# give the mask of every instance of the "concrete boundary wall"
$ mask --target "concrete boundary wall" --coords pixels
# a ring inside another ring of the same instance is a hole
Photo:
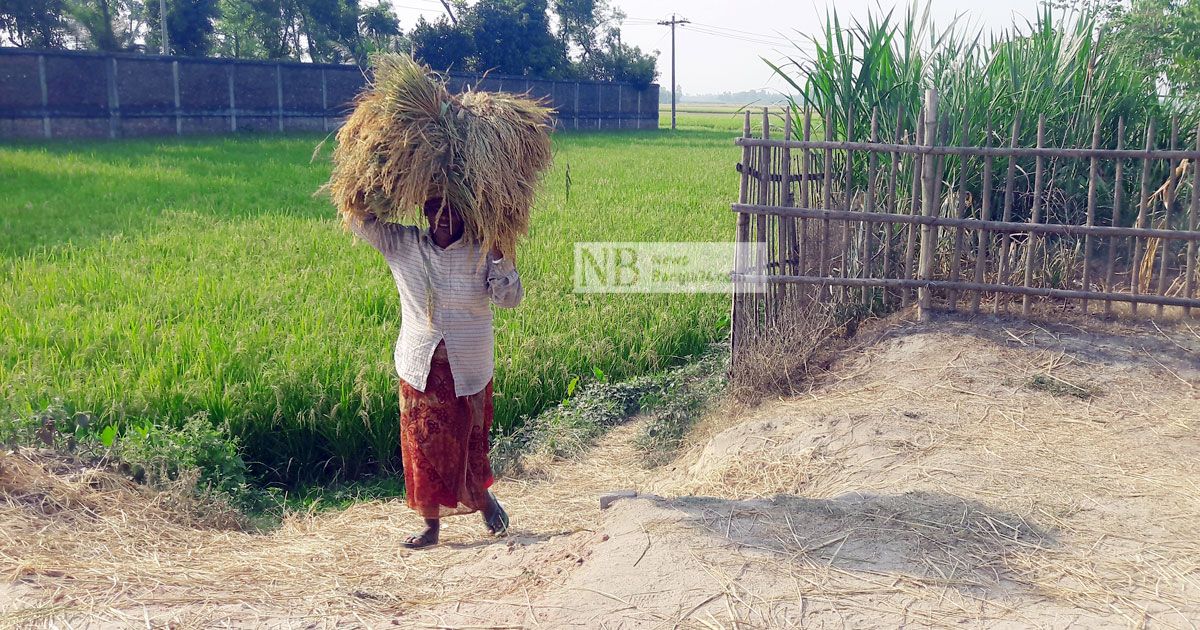
[[[0,138],[90,138],[258,132],[327,131],[336,129],[367,79],[357,66],[59,51],[37,51],[0,47]],[[593,81],[558,81],[490,74],[451,73],[448,80],[453,91],[469,88],[492,91],[529,92],[532,97],[546,98],[557,111],[555,125],[562,130],[658,129],[658,85],[639,89],[630,84]]]

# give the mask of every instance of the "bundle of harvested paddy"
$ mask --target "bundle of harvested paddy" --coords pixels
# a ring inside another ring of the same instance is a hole
[[[479,241],[484,252],[496,247],[506,256],[514,253],[517,239],[528,232],[529,212],[541,174],[551,163],[549,134],[551,110],[538,101],[510,94],[469,91],[453,96],[440,76],[406,55],[386,54],[373,58],[374,82],[358,97],[355,109],[338,133],[329,191],[345,222],[371,217],[387,221],[421,221],[424,200],[439,196],[458,210],[464,221],[465,237]]]

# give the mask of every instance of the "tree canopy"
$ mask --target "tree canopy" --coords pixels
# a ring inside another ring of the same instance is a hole
[[[395,12],[382,0],[165,0],[166,16],[160,15],[160,0],[0,0],[0,44],[29,48],[159,52],[164,16],[170,55],[294,60],[365,65],[373,51],[409,51],[435,69],[486,72],[561,79],[590,78],[649,84],[657,78],[657,51],[648,53],[621,42],[620,23],[624,16],[603,0],[451,0],[452,16],[442,15],[431,21],[421,17],[406,34]]]

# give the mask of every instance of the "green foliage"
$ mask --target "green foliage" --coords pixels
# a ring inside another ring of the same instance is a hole
[[[169,54],[199,57],[209,56],[212,49],[215,19],[219,10],[218,0],[167,0],[167,22]],[[148,0],[144,5],[146,28],[145,44],[148,50],[158,53],[161,49],[161,37],[160,4],[155,0]]]
[[[1097,15],[1091,11],[1056,13],[1048,5],[1032,20],[986,38],[954,21],[943,29],[933,23],[927,5],[912,4],[905,13],[872,11],[864,21],[843,22],[836,9],[829,11],[822,31],[811,39],[813,53],[770,65],[799,93],[793,100],[793,114],[798,121],[807,107],[816,113],[836,138],[868,139],[872,112],[878,110],[882,141],[911,142],[926,88],[939,90],[940,144],[970,146],[1009,141],[1014,122],[1019,119],[1018,146],[1035,146],[1039,116],[1045,116],[1047,141],[1055,146],[1090,147],[1094,118],[1101,119],[1102,147],[1115,148],[1118,119],[1126,122],[1126,145],[1135,144],[1150,120],[1179,116],[1184,130],[1191,129],[1195,107],[1156,98],[1156,68],[1102,44]],[[1056,193],[1065,199],[1086,199],[1086,168],[1073,163],[1056,170]],[[1030,178],[1019,178],[1014,220],[1025,220],[1032,199]],[[946,181],[956,181],[962,160],[947,159]],[[978,200],[981,171],[973,168],[968,185]],[[860,155],[854,166],[856,179],[865,177],[865,158]],[[998,159],[995,172],[1005,173],[1007,159]],[[1160,140],[1165,141],[1169,125],[1159,124]],[[1067,214],[1080,212],[1079,204],[1066,204]],[[1030,170],[1031,164],[1021,164],[1020,171]],[[898,122],[902,137],[894,137]]]
[[[410,35],[415,56],[435,69],[472,71],[554,78],[583,78],[629,82],[644,88],[657,78],[657,53],[645,54],[638,47],[621,44],[617,22],[621,16],[601,0],[557,0],[548,8],[546,0],[481,0],[470,6],[460,6],[457,26],[443,17],[432,23],[420,18]],[[557,29],[551,27],[550,8],[557,20]]]
[[[533,454],[557,458],[579,453],[598,437],[614,427],[627,421],[641,411],[643,398],[663,389],[667,376],[661,375],[638,377],[624,382],[582,381],[575,376],[570,383],[567,396],[559,404],[524,422],[518,431],[496,438],[493,447],[493,463],[499,471],[514,465],[521,456]]]
[[[633,83],[637,88],[643,88],[651,84],[657,77],[657,53],[643,53],[639,47],[622,44],[616,35],[609,37],[607,46],[594,52],[587,60],[580,63],[579,72],[585,76],[594,79]]]
[[[459,16],[460,27],[470,33],[475,44],[474,68],[479,71],[491,71],[512,75],[528,75],[546,78],[559,78],[567,75],[569,64],[565,47],[551,32],[547,0],[480,0]]]
[[[605,0],[553,0],[552,8],[558,23],[558,37],[566,46],[576,48],[580,53],[581,60],[585,61],[597,51],[600,46],[601,30],[602,23],[608,20],[611,9]]]
[[[642,398],[642,406],[650,416],[634,439],[634,444],[646,455],[645,464],[658,465],[673,459],[687,434],[703,415],[706,409],[725,389],[728,358],[727,347],[716,347],[697,360],[671,373],[658,390],[650,392]]]
[[[140,3],[136,0],[64,0],[64,5],[76,37],[90,48],[103,51],[120,51],[132,48],[140,35],[141,21]]]
[[[635,439],[635,444],[647,457],[647,463],[655,465],[671,457],[705,408],[723,390],[728,354],[725,345],[711,345],[687,360],[683,365],[621,382],[609,382],[603,371],[593,370],[595,380],[581,381],[578,376],[572,380],[571,394],[559,404],[526,421],[517,431],[501,437],[494,443],[493,462],[501,471],[513,466],[523,457],[534,456],[554,459],[578,454],[604,433],[640,414],[648,414],[649,418]]]
[[[440,71],[448,71],[453,70],[464,71],[473,69],[475,53],[473,33],[454,26],[443,16],[433,23],[427,22],[424,17],[420,17],[410,36],[415,56],[434,69]]]
[[[375,6],[365,8],[359,18],[363,51],[360,55],[365,53],[366,57],[375,52],[400,52],[404,41],[400,27],[399,19],[389,6],[381,3]]]
[[[0,415],[0,443],[8,448],[25,447],[47,448],[74,455],[86,462],[117,467],[136,481],[161,489],[195,474],[197,494],[216,492],[235,499],[246,493],[247,467],[240,454],[237,439],[230,436],[225,425],[214,425],[205,413],[197,414],[176,425],[141,420],[121,427],[114,423],[101,424],[102,420],[87,412],[72,412],[58,399],[42,411],[24,416],[8,414]]]
[[[66,47],[69,30],[65,17],[66,4],[64,0],[0,0],[0,42],[18,47],[48,49]]]
[[[394,51],[401,45],[399,20],[387,6],[380,3],[364,7],[358,0],[220,0],[220,17],[216,21],[216,52],[225,57],[307,60],[315,62],[334,63],[352,62],[365,66],[370,53],[377,50]]]
[[[1200,0],[1057,0],[1050,3],[1053,7],[1094,13],[1099,18],[1100,42],[1116,55],[1136,61],[1155,73],[1171,97],[1195,100],[1200,87]]]
[[[19,144],[0,147],[0,290],[0,407],[41,410],[59,396],[73,408],[93,411],[99,424],[125,427],[163,418],[182,419],[202,412],[239,439],[252,476],[275,482],[355,477],[397,469],[398,393],[392,353],[400,320],[394,282],[377,253],[343,232],[327,199],[311,194],[330,176],[327,160],[310,160],[318,135]],[[562,401],[569,381],[598,367],[611,382],[662,370],[726,334],[727,297],[701,294],[575,294],[572,267],[575,241],[718,240],[729,232],[728,200],[736,197],[737,179],[731,176],[731,120],[720,116],[705,131],[559,134],[554,139],[556,161],[532,210],[533,231],[517,253],[527,295],[521,307],[496,311],[496,430],[510,433],[527,417]],[[571,201],[565,198],[565,167],[571,163]]]

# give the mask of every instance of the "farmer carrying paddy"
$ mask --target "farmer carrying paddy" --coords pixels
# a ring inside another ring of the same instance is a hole
[[[489,532],[506,534],[510,519],[491,491],[493,476],[488,455],[493,413],[494,334],[490,304],[507,309],[519,305],[524,291],[515,264],[516,241],[528,231],[529,211],[542,172],[550,165],[549,110],[537,102],[512,95],[474,92],[451,95],[442,79],[407,56],[390,54],[373,58],[373,84],[358,97],[355,109],[337,135],[333,173],[327,186],[347,228],[381,252],[396,282],[401,304],[401,328],[395,352],[401,399],[401,448],[408,505],[425,519],[426,528],[404,539],[405,547],[420,548],[438,543],[441,517],[479,511]],[[420,223],[423,219],[428,229],[400,222]]]
[[[493,327],[489,301],[503,308],[517,307],[524,292],[514,262],[493,248],[483,266],[477,264],[480,254],[478,242],[464,240],[464,225],[459,213],[440,198],[429,198],[423,207],[429,230],[370,219],[347,223],[352,231],[378,249],[391,269],[401,299],[402,325],[395,352],[396,369],[400,377],[401,419],[400,437],[408,505],[425,519],[426,529],[405,539],[405,546],[416,548],[437,544],[441,516],[481,511],[488,531],[498,535],[505,533],[509,523],[507,514],[488,489],[494,483],[489,458],[489,435],[493,418]]]

